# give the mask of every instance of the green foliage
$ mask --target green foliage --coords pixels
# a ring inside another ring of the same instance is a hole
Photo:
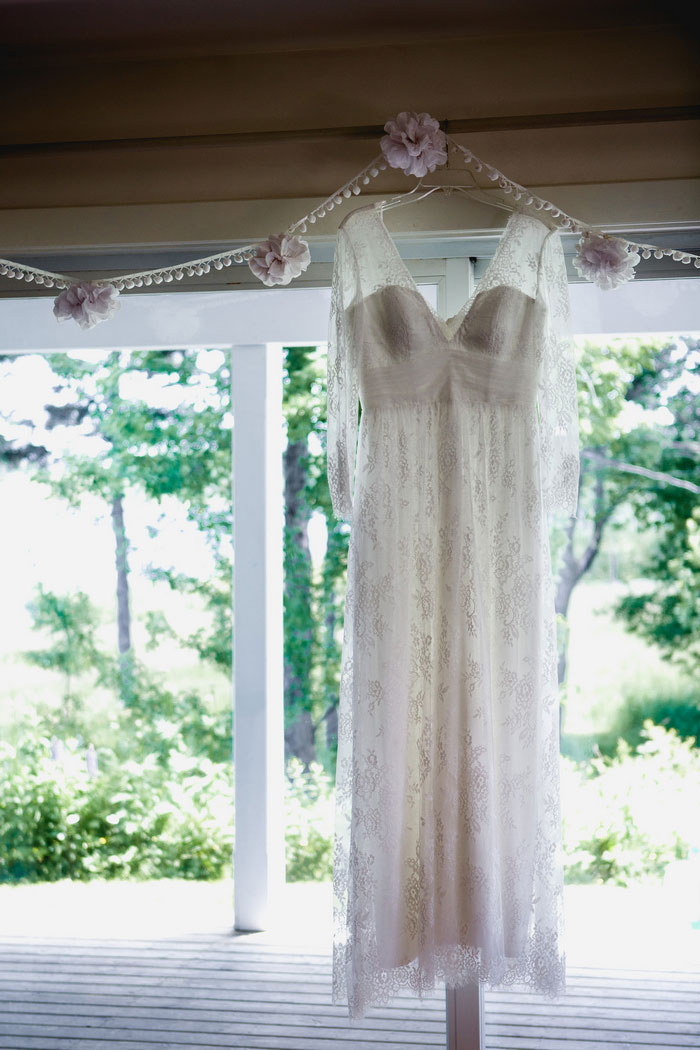
[[[124,878],[147,879],[165,878],[216,879],[230,874],[233,834],[233,773],[231,760],[215,761],[189,750],[177,725],[160,720],[154,728],[137,718],[130,728],[124,721],[117,750],[98,749],[98,774],[91,776],[86,766],[84,741],[69,739],[60,758],[52,760],[48,726],[35,718],[23,726],[15,746],[0,742],[0,882],[22,882]],[[287,881],[325,880],[331,878],[333,819],[333,781],[317,762],[307,770],[294,758],[288,763],[285,792]],[[156,750],[148,752],[159,734]]]
[[[694,512],[700,492],[700,407],[697,395],[700,353],[697,342],[687,337],[675,340],[612,339],[584,340],[579,348],[581,467],[579,513],[559,533],[556,553],[558,565],[557,611],[566,615],[572,590],[595,567],[600,551],[607,547],[617,574],[615,533],[623,533],[626,546],[635,527],[643,537],[633,558],[635,571],[648,579],[644,589],[637,584],[616,610],[629,627],[661,646],[670,658],[693,663],[700,657],[700,607],[696,598],[699,579]],[[560,678],[565,674],[565,652],[560,650]],[[629,579],[629,567],[624,566],[624,575]]]
[[[61,673],[64,677],[63,706],[63,717],[67,720],[76,716],[79,705],[75,689],[75,678],[87,670],[99,671],[104,665],[104,659],[96,644],[95,633],[99,618],[97,612],[88,595],[81,591],[67,595],[58,595],[38,585],[35,597],[28,605],[33,628],[48,635],[52,642],[46,647],[25,652],[24,657],[27,661],[39,667]]]
[[[588,529],[580,529],[575,539],[576,553],[581,557],[596,539],[596,526],[613,531],[625,523],[619,512],[646,490],[647,481],[638,475],[619,469],[618,463],[646,466],[655,462],[659,428],[629,410],[639,377],[652,368],[662,343],[634,338],[586,339],[580,343],[577,363],[579,399],[579,428],[581,448],[581,479],[578,517],[588,523]]]
[[[230,762],[232,754],[232,717],[230,709],[214,714],[208,710],[200,695],[194,691],[172,691],[165,686],[161,677],[136,660],[133,666],[134,688],[133,701],[129,708],[119,712],[119,732],[114,747],[115,755],[124,761],[134,757],[141,761],[156,761],[163,767],[167,767],[171,760],[174,748],[192,756],[201,756],[210,762],[221,763]],[[113,666],[113,676],[118,675],[117,667]]]
[[[620,601],[617,611],[629,628],[657,645],[666,656],[695,672],[700,668],[700,468],[700,400],[697,393],[700,376],[700,341],[686,337],[661,347],[648,367],[637,377],[630,390],[630,399],[646,411],[655,413],[662,421],[646,436],[641,462],[653,468],[657,475],[646,480],[643,494],[636,504],[637,517],[642,526],[653,530],[654,542],[643,565],[646,587],[634,589]]]
[[[312,763],[306,771],[300,760],[292,758],[287,764],[286,793],[286,881],[321,881],[330,879],[332,874],[333,802],[333,782],[320,764]]]
[[[318,626],[312,599],[312,566],[308,536],[308,525],[314,508],[312,494],[315,481],[308,440],[317,430],[323,412],[320,363],[315,346],[286,348],[285,353],[283,383],[283,410],[287,434],[287,446],[284,454],[285,524],[283,541],[285,577],[284,600],[284,662],[285,714],[287,750],[299,754],[307,763],[313,753],[313,740],[303,741],[304,732],[293,733],[294,724],[313,727],[304,715],[314,712],[316,698],[312,683],[313,656]]]
[[[232,600],[231,439],[230,369],[225,359],[210,371],[211,360],[199,350],[97,352],[88,358],[65,354],[54,354],[44,362],[54,378],[51,404],[37,404],[36,426],[46,428],[46,446],[39,456],[6,440],[1,457],[9,467],[23,463],[60,498],[77,507],[86,495],[98,495],[113,510],[117,501],[126,521],[120,540],[122,594],[119,606],[120,639],[129,637],[130,609],[136,619],[145,619],[149,648],[166,637],[194,651],[207,663],[228,673],[232,666]],[[333,519],[326,475],[325,354],[316,346],[286,349],[283,400],[290,465],[298,469],[297,486],[289,485],[297,505],[288,507],[285,534],[285,721],[289,727],[303,716],[311,747],[331,769],[335,761],[334,714],[337,703],[348,528]],[[141,611],[124,597],[129,575],[129,495],[136,490],[158,503],[166,497],[177,497],[209,545],[215,568],[202,579],[183,572],[178,565],[151,565],[147,571],[151,580],[165,582],[175,593],[199,598],[206,612],[198,629],[177,635],[164,610]],[[122,652],[116,679],[112,662],[100,673],[103,684],[111,683],[126,707],[138,709],[151,702],[138,692],[143,677],[133,650]],[[330,538],[321,570],[313,572],[308,547],[308,524],[314,514],[324,517]],[[52,431],[75,431],[77,452],[66,454],[61,441],[54,445]],[[313,740],[322,725],[326,739]]]
[[[338,702],[345,579],[349,533],[348,525],[335,520],[332,510],[326,467],[326,358],[317,347],[295,347],[285,349],[283,404],[288,444],[285,459],[286,524],[284,541],[285,563],[285,718],[287,726],[293,726],[304,712],[311,716],[315,752],[329,769],[334,770],[335,754],[334,715]],[[313,515],[323,516],[327,532],[327,545],[320,571],[313,574],[308,550],[308,525]],[[325,742],[318,738],[317,729],[326,727]]]
[[[643,729],[643,741],[635,752],[621,740],[613,757],[600,756],[579,764],[564,758],[562,787],[564,824],[565,874],[569,883],[609,882],[620,885],[661,878],[670,860],[685,858],[690,848],[700,846],[697,815],[700,810],[700,750],[694,747],[695,740],[683,740],[672,730],[666,730],[647,721]]]
[[[648,343],[638,338],[595,339],[587,338],[580,341],[578,348],[577,371],[578,375],[580,439],[583,448],[619,450],[615,444],[623,440],[629,428],[624,412],[628,394],[637,377],[652,366],[658,343]]]
[[[0,788],[0,878],[48,878],[126,875],[208,877],[228,864],[230,839],[211,837],[206,815],[230,800],[231,713],[212,714],[195,690],[170,690],[132,655],[128,705],[116,717],[114,736],[100,751],[100,776],[89,778],[81,756],[87,737],[78,712],[21,740],[16,751],[2,750],[6,775]],[[198,367],[198,351],[104,353],[87,362],[59,354],[50,358],[59,396],[49,410],[50,428],[70,425],[92,441],[92,453],[54,461],[50,449],[25,450],[24,460],[63,498],[77,505],[88,491],[110,500],[137,488],[155,501],[174,495],[208,541],[216,569],[204,580],[186,575],[176,566],[153,566],[149,574],[179,593],[199,597],[208,613],[201,627],[178,640],[223,672],[231,669],[231,432],[228,366],[209,374]],[[600,539],[637,528],[643,539],[634,555],[650,581],[619,605],[626,624],[676,659],[695,660],[700,632],[700,518],[692,485],[698,482],[699,410],[688,376],[697,372],[697,345],[684,355],[670,344],[618,339],[604,346],[588,340],[580,350],[582,466],[581,516],[571,537],[572,575],[592,567]],[[286,349],[283,401],[288,443],[288,498],[285,537],[285,708],[288,727],[305,715],[311,727],[313,753],[332,772],[335,760],[334,720],[338,697],[344,588],[349,528],[333,518],[326,476],[325,357],[317,347]],[[623,881],[660,875],[669,858],[688,848],[689,833],[672,821],[651,823],[655,775],[693,794],[697,778],[692,749],[674,734],[641,727],[647,717],[687,736],[698,736],[696,698],[684,702],[639,699],[627,705],[600,748],[611,753],[565,769],[576,798],[566,806],[569,879]],[[332,829],[330,780],[317,763],[289,763],[287,865],[289,879],[326,878],[330,875]],[[87,666],[99,669],[99,682],[119,692],[118,660],[98,653],[91,631],[96,621],[82,595],[70,600],[45,592],[36,606],[36,623],[52,635],[51,645],[32,654],[35,663],[75,676]],[[319,514],[328,528],[323,563],[313,572],[308,551],[308,525]],[[63,772],[47,757],[50,732],[75,735]],[[176,636],[163,610],[145,614],[151,643]],[[20,451],[4,443],[0,456],[13,465]],[[682,812],[662,785],[667,814]],[[691,482],[691,489],[670,485],[664,476]],[[145,380],[149,394],[130,396],[132,380],[141,391]],[[615,463],[642,467],[644,475],[621,469]]]
[[[700,698],[697,694],[684,697],[671,697],[637,698],[629,699],[620,709],[610,732],[598,740],[599,751],[604,754],[614,754],[618,740],[624,740],[631,748],[637,748],[645,738],[645,727],[647,723],[674,730],[681,739],[700,741]]]
[[[61,394],[61,406],[48,406],[50,426],[77,425],[99,440],[102,453],[62,456],[63,469],[60,477],[47,477],[55,492],[76,505],[84,492],[98,493],[109,499],[124,492],[125,485],[137,484],[154,500],[170,494],[192,501],[191,515],[207,514],[206,497],[213,490],[230,485],[231,427],[222,427],[222,413],[228,411],[228,368],[222,367],[213,374],[205,373],[197,366],[198,351],[114,351],[87,361],[63,354],[51,355],[50,366],[58,378],[56,392]],[[148,385],[147,399],[129,394],[135,376]],[[171,396],[179,390],[183,396]]]
[[[231,563],[232,559],[230,369],[226,363],[210,372],[200,367],[198,350],[112,352],[84,360],[60,353],[48,358],[57,380],[55,388],[61,403],[46,406],[50,428],[73,426],[88,440],[78,453],[66,453],[47,459],[37,475],[55,495],[78,507],[85,493],[102,497],[109,504],[137,489],[156,502],[169,495],[179,498],[189,517],[207,539],[216,566],[211,577],[203,581],[182,575],[173,567],[152,570],[152,579],[166,579],[176,591],[199,594],[210,617],[194,635],[181,641],[228,670],[231,664]],[[131,703],[134,688],[128,666],[128,687],[123,681],[119,687],[125,703]],[[160,625],[161,634],[170,629],[163,615]]]
[[[683,665],[692,672],[700,670],[700,541],[700,506],[689,510],[690,516],[674,528],[667,527],[658,530],[656,547],[647,563],[647,570],[653,581],[648,582],[642,591],[632,591],[621,599],[617,607],[617,613],[627,624],[628,628],[655,643],[667,657]]]
[[[312,683],[313,658],[317,628],[315,610],[311,602],[312,580],[312,570],[308,544],[300,541],[300,528],[284,528],[284,565],[285,573],[284,606],[285,713],[286,724],[294,723],[302,711],[313,711],[315,698]]]
[[[165,582],[175,593],[196,596],[202,600],[205,611],[205,620],[195,631],[179,637],[168,622],[164,612],[148,614],[149,645],[154,646],[165,637],[177,638],[179,644],[196,652],[202,660],[206,660],[225,673],[230,674],[232,667],[232,562],[229,552],[220,548],[215,559],[215,573],[209,578],[204,580],[179,572],[175,568],[149,567],[146,575],[155,582]]]
[[[31,616],[33,629],[46,631],[53,639],[53,646],[24,653],[27,661],[46,669],[54,669],[65,675],[69,679],[94,666],[99,654],[95,640],[95,629],[99,619],[97,611],[86,593],[79,591],[73,594],[58,595],[39,584],[36,590],[36,596],[27,606]]]
[[[136,488],[155,501],[175,495],[209,543],[216,569],[205,580],[186,575],[176,566],[150,566],[149,578],[164,582],[175,592],[200,598],[208,612],[204,625],[179,638],[162,609],[142,613],[150,650],[166,639],[183,644],[223,671],[231,670],[231,435],[228,366],[209,374],[198,368],[198,351],[100,353],[87,360],[56,354],[50,360],[58,402],[47,406],[49,429],[73,427],[82,440],[79,453],[56,455],[47,447],[36,475],[58,496],[79,507],[84,494],[101,495],[109,506],[123,497],[128,526],[128,494]],[[227,780],[231,757],[231,715],[211,713],[196,691],[171,690],[130,651],[128,655],[128,690],[124,681],[124,657],[100,653],[95,645],[83,666],[98,670],[97,682],[123,700],[108,731],[101,732],[100,775],[91,779],[77,757],[89,737],[79,711],[71,722],[64,711],[51,714],[34,751],[21,733],[14,759],[4,753],[9,779],[27,804],[14,814],[17,824],[12,855],[2,877],[46,878],[130,875],[141,877],[178,873],[168,842],[175,841],[183,861],[195,851],[197,827],[187,835],[171,814],[164,825],[165,809],[180,782],[181,763],[208,763]],[[295,521],[285,535],[285,655],[296,689],[287,689],[287,719],[292,722],[301,710],[331,730],[324,760],[334,762],[333,711],[337,701],[347,529],[333,522],[326,476],[325,441],[325,359],[316,346],[287,350],[283,407],[288,437],[301,477]],[[327,877],[330,869],[330,782],[313,762],[304,780],[290,771],[289,878]],[[328,553],[320,572],[313,576],[308,549],[307,525],[313,513],[322,513],[329,526]],[[46,755],[50,733],[73,736],[62,772]],[[58,657],[47,650],[36,659],[43,666],[58,666]],[[87,608],[75,604],[75,615],[82,610],[86,633],[92,627]],[[208,867],[198,849],[201,872]],[[108,819],[123,811],[114,826]]]
[[[319,631],[317,636],[316,663],[319,675],[318,689],[325,705],[325,718],[332,718],[338,707],[344,612],[344,603],[349,535],[348,527],[344,523],[328,518],[327,548],[322,571],[318,586]],[[337,736],[332,730],[327,736],[327,764],[334,773],[335,767]]]
[[[165,767],[153,755],[143,760],[121,760],[106,750],[99,753],[100,773],[91,777],[86,768],[83,749],[76,741],[68,742],[62,762],[51,760],[49,740],[37,723],[28,726],[16,748],[0,743],[0,881],[54,881],[64,878],[163,878],[216,879],[229,871],[232,841],[232,789],[230,764],[218,765],[174,747]]]
[[[604,537],[616,528],[621,508],[626,505],[639,478],[619,467],[632,453],[629,447],[629,436],[635,425],[629,418],[627,394],[635,379],[653,359],[654,347],[637,339],[599,340],[584,339],[577,348],[577,380],[579,403],[580,470],[578,514],[552,533],[552,557],[557,579],[556,596],[556,612],[567,617],[572,592],[595,566]],[[565,631],[559,631],[559,677],[562,684],[566,678],[567,639]]]
[[[566,881],[570,883],[610,882],[621,886],[661,878],[670,860],[687,857],[690,848],[700,846],[697,814],[700,810],[700,752],[691,740],[682,740],[675,732],[646,722],[641,733],[642,741],[635,752],[622,740],[612,757],[599,756],[581,763],[562,759],[562,782]],[[300,764],[290,765],[287,808],[288,814],[287,860],[288,880],[329,878],[331,873],[332,823],[330,783],[320,770],[305,774]]]

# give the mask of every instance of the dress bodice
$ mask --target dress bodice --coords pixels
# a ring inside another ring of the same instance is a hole
[[[335,513],[350,520],[358,428],[358,406],[374,409],[411,402],[425,406],[467,402],[525,407],[540,454],[542,498],[548,509],[564,509],[572,514],[578,497],[578,432],[575,363],[571,338],[567,276],[559,233],[538,217],[517,210],[511,214],[497,249],[474,291],[466,297],[461,309],[449,320],[440,319],[422,296],[385,225],[380,209],[371,206],[350,212],[338,229],[331,296],[328,375],[328,457],[331,492]]]
[[[365,408],[398,401],[427,401],[474,400],[498,403],[532,402],[536,396],[538,356],[544,312],[541,302],[512,287],[501,285],[477,293],[468,310],[459,317],[453,332],[437,319],[417,290],[402,285],[388,285],[356,303],[353,324],[360,338],[360,399]]]

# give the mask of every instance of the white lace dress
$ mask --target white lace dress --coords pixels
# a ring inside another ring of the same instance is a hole
[[[453,986],[480,980],[492,985],[522,984],[554,995],[563,989],[557,658],[547,511],[575,513],[578,487],[578,434],[575,369],[569,330],[569,298],[560,237],[536,217],[514,211],[477,291],[455,317],[443,323],[420,295],[375,206],[352,211],[339,228],[334,266],[328,368],[328,473],[335,514],[351,522],[341,686],[336,794],[334,996],[355,1017],[406,988],[420,993],[442,980]]]

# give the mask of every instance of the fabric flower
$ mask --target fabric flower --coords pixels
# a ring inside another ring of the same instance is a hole
[[[257,247],[256,253],[248,260],[251,271],[267,286],[287,285],[307,268],[311,261],[308,244],[303,239],[285,234],[271,236]]]
[[[640,262],[640,254],[629,250],[626,242],[618,238],[597,234],[586,233],[578,243],[573,263],[581,276],[597,285],[604,290],[611,290],[635,277],[634,267]]]
[[[439,122],[427,113],[401,112],[396,119],[387,121],[384,129],[387,133],[381,140],[381,148],[389,166],[403,170],[405,174],[421,177],[447,162],[446,137],[439,127]]]
[[[100,285],[88,282],[73,285],[59,294],[54,301],[53,312],[59,322],[73,318],[81,328],[90,329],[100,322],[111,318],[120,306],[118,299],[119,293],[112,284]]]

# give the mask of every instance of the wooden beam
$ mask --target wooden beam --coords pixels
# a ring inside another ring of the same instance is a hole
[[[169,148],[245,147],[254,145],[290,142],[337,140],[379,140],[384,132],[383,125],[348,126],[194,135],[157,136],[26,143],[7,143],[0,145],[0,157],[41,155],[49,153],[100,152],[125,149],[143,150]],[[454,135],[516,130],[531,130],[661,122],[691,121],[700,119],[700,105],[675,106],[498,116],[442,120],[445,130]]]

